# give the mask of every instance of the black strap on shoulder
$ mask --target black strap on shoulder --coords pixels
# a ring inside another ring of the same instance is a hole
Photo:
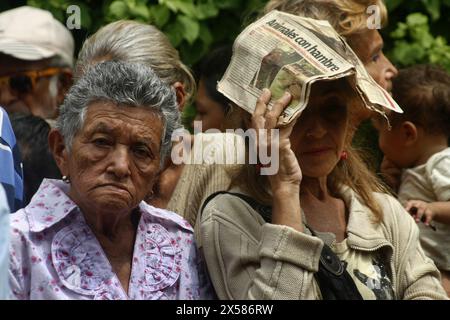
[[[338,257],[327,244],[324,244],[319,262],[319,270],[315,273],[315,277],[319,286],[323,300],[361,300],[363,299],[353,280],[346,269],[346,263],[341,261]],[[225,191],[218,191],[207,197],[203,203],[200,213],[201,215],[208,202],[220,194],[229,194],[238,197],[251,206],[254,210],[258,212],[265,221],[269,223],[271,222],[271,216],[272,208],[258,202],[249,196],[240,193],[236,193]],[[317,236],[313,230],[306,226],[313,236]]]

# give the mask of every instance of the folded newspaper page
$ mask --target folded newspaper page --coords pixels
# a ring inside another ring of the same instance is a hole
[[[387,92],[374,81],[351,48],[327,21],[310,19],[274,10],[250,25],[237,37],[233,47],[233,55],[229,66],[222,79],[218,84],[218,91],[242,108],[249,112],[253,113],[258,98],[264,88],[269,88],[272,93],[271,105],[288,90],[292,96],[292,101],[280,117],[279,125],[286,125],[295,119],[307,105],[312,83],[319,81],[324,81],[348,77],[367,108],[384,114],[383,107],[398,112],[403,112],[398,105]]]

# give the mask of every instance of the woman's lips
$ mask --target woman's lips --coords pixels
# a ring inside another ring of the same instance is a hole
[[[116,184],[104,184],[97,187],[105,187],[110,188],[116,191],[121,193],[125,192],[130,195],[130,193],[126,187]]]
[[[311,149],[302,153],[305,155],[320,155],[333,149],[330,147],[319,147],[321,148],[317,148]]]

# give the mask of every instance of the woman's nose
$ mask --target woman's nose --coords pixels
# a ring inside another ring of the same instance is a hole
[[[130,155],[127,148],[124,146],[117,146],[111,153],[109,159],[110,162],[107,168],[107,172],[116,176],[117,178],[122,179],[131,175],[130,166]]]
[[[398,74],[398,70],[397,69],[386,56],[385,57],[383,53],[383,57],[385,61],[386,66],[385,69],[386,70],[385,75],[386,80],[392,81],[390,80],[394,79]]]
[[[312,120],[312,124],[308,129],[306,133],[306,136],[310,138],[318,139],[323,137],[326,134],[327,130],[324,122],[322,119],[318,119],[313,121]]]

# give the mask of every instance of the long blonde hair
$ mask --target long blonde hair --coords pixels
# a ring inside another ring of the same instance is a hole
[[[386,6],[382,0],[272,0],[267,3],[262,12],[263,15],[273,10],[277,10],[301,16],[319,20],[327,20],[339,34],[345,37],[363,32],[367,30],[367,21],[368,17],[367,8],[372,5],[376,5],[379,9],[381,25],[386,25],[388,16]]]
[[[187,95],[187,101],[194,96],[196,88],[196,83],[188,67],[182,63],[178,52],[172,45],[166,35],[153,26],[133,21],[120,20],[109,24],[103,27],[85,41],[79,54],[78,60],[75,69],[75,78],[79,78],[91,64],[106,60],[116,60],[130,62],[141,63],[152,68],[161,79],[168,84],[171,85],[178,81],[183,84]]]

